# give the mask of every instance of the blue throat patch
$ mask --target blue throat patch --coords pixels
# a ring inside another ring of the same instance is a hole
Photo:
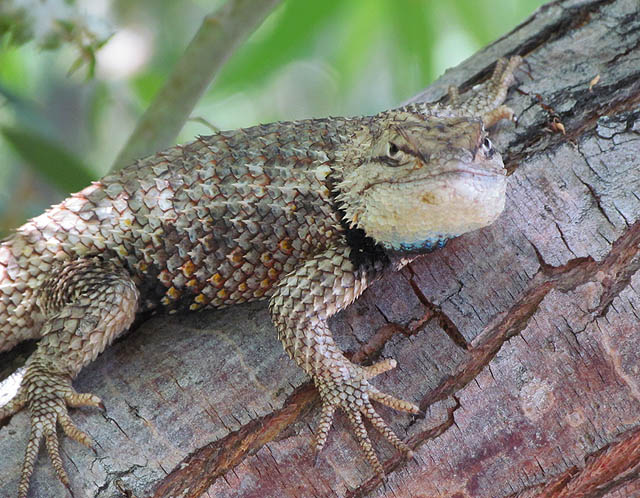
[[[432,238],[426,240],[409,243],[401,243],[398,245],[394,245],[386,243],[381,244],[384,248],[388,250],[404,252],[423,253],[429,252],[444,247],[449,239],[447,238]]]

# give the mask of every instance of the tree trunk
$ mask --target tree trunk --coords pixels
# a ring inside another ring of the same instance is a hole
[[[65,437],[62,442],[63,458],[76,496],[119,496],[117,489],[130,490],[132,496],[284,496],[619,497],[640,496],[640,124],[640,14],[637,0],[565,0],[550,3],[510,33],[445,75],[414,100],[432,100],[442,97],[451,83],[465,90],[487,78],[497,57],[521,53],[527,62],[518,73],[518,90],[512,90],[507,103],[517,112],[518,126],[503,122],[491,135],[511,172],[506,210],[493,226],[459,238],[369,289],[361,299],[332,321],[332,329],[343,348],[362,360],[383,356],[397,358],[400,367],[374,380],[375,386],[421,405],[427,417],[413,417],[381,408],[382,415],[415,449],[415,460],[406,461],[374,434],[374,443],[390,477],[382,487],[361,455],[344,417],[339,416],[315,467],[310,444],[318,416],[318,397],[311,383],[282,351],[263,302],[220,311],[152,318],[111,348],[81,373],[75,388],[102,396],[109,411],[103,416],[93,410],[72,410],[72,418],[96,440],[96,454]],[[0,496],[15,495],[28,428],[28,418],[23,412],[0,431]],[[32,479],[31,497],[60,496],[63,492],[43,451]]]

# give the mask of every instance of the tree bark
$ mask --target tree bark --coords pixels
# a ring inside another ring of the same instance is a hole
[[[339,416],[316,466],[309,446],[318,416],[318,397],[311,383],[283,353],[263,302],[191,315],[150,318],[81,373],[75,388],[102,396],[109,411],[103,416],[91,410],[73,410],[72,417],[96,442],[96,455],[65,437],[62,442],[63,458],[77,496],[118,496],[118,489],[129,490],[134,496],[278,496],[619,497],[640,496],[640,41],[638,0],[566,0],[549,3],[513,31],[446,74],[414,100],[441,99],[450,83],[467,89],[487,78],[497,57],[521,53],[526,61],[507,102],[518,115],[518,127],[503,122],[491,135],[511,174],[506,209],[494,226],[463,236],[378,284],[331,323],[341,346],[362,361],[380,356],[397,358],[400,367],[374,380],[377,387],[420,404],[427,416],[413,417],[381,408],[382,415],[415,449],[415,460],[406,461],[374,434],[374,443],[390,477],[382,486],[361,456],[344,417]],[[0,496],[15,494],[28,428],[27,414],[19,414],[0,433]],[[39,459],[32,482],[31,497],[59,496],[63,492],[43,452]]]

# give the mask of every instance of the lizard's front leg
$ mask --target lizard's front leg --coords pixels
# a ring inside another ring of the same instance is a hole
[[[317,453],[324,447],[336,408],[342,408],[353,427],[356,438],[368,461],[378,475],[383,476],[385,472],[374,451],[363,422],[364,416],[393,446],[411,456],[411,449],[397,437],[375,410],[371,401],[376,401],[396,409],[416,414],[420,412],[419,408],[411,403],[393,397],[377,390],[369,381],[373,376],[395,367],[395,360],[385,360],[368,367],[359,366],[349,361],[338,348],[327,325],[327,319],[354,301],[364,290],[374,277],[372,272],[356,269],[350,260],[348,247],[332,247],[303,263],[280,282],[270,301],[270,311],[281,341],[290,357],[312,377],[322,399],[322,410],[315,443]]]
[[[75,426],[68,414],[67,406],[87,406],[102,407],[102,402],[96,395],[76,393],[71,384],[72,380],[83,367],[95,359],[112,341],[116,336],[129,327],[133,320],[138,306],[138,291],[128,273],[119,266],[104,262],[97,258],[91,258],[66,263],[38,290],[38,306],[46,317],[43,325],[42,338],[35,353],[30,357],[26,365],[26,372],[16,396],[6,405],[0,408],[0,420],[10,416],[27,406],[31,414],[31,431],[27,446],[18,492],[18,498],[26,498],[31,476],[42,439],[44,439],[51,462],[60,481],[69,489],[69,481],[61,460],[56,427],[58,422],[68,436],[88,446],[92,444],[91,438]]]

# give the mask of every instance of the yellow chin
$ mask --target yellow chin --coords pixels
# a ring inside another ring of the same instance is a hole
[[[357,221],[357,225],[369,236],[388,247],[397,247],[418,244],[425,240],[455,237],[467,232],[481,228],[493,223],[503,210],[505,202],[506,180],[505,176],[474,176],[463,174],[428,180],[428,186],[423,182],[417,182],[398,184],[379,184],[372,187],[365,192],[364,204],[366,208]]]

